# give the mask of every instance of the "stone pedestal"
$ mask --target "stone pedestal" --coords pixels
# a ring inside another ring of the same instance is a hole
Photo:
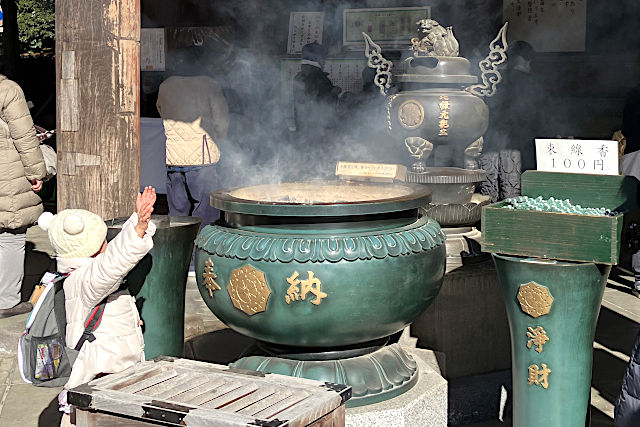
[[[438,367],[431,365],[435,359],[432,351],[420,349],[403,347],[417,363],[418,373],[418,379],[415,385],[408,391],[396,397],[382,402],[354,408],[347,408],[345,422],[346,427],[374,427],[378,426],[385,427],[421,426],[426,425],[437,427],[442,426],[447,426],[447,413],[448,403],[447,382],[438,371]]]
[[[468,226],[464,227],[445,227],[442,229],[448,239],[445,241],[446,249],[446,274],[463,266],[466,261],[477,262],[481,260],[490,260],[490,254],[480,252],[480,240],[482,236],[481,232],[475,227]],[[462,252],[470,255],[465,261],[463,259]]]
[[[511,366],[509,329],[498,278],[492,261],[488,260],[477,264],[464,265],[447,273],[439,294],[430,307],[411,325],[411,336],[418,338],[418,346],[444,353],[446,360],[446,379],[454,378],[507,369]]]

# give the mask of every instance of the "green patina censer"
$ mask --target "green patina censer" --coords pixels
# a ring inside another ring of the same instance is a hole
[[[637,208],[637,179],[621,176],[585,175],[528,171],[522,175],[522,195],[515,202],[529,204],[531,209],[505,208],[510,202],[502,202],[484,207],[482,215],[483,251],[492,252],[500,280],[509,322],[512,350],[513,406],[513,425],[517,427],[543,426],[584,427],[589,408],[593,346],[595,331],[605,285],[612,265],[618,263],[623,225],[623,213]]]
[[[208,307],[232,329],[257,340],[260,354],[245,357],[234,363],[236,367],[352,385],[354,397],[349,405],[357,406],[387,399],[408,390],[417,380],[416,361],[397,344],[392,344],[389,337],[406,327],[426,309],[439,291],[445,271],[445,238],[438,224],[424,215],[419,208],[430,202],[431,190],[410,184],[311,181],[250,187],[212,193],[212,205],[221,210],[221,220],[203,229],[196,240],[196,275],[200,291]]]

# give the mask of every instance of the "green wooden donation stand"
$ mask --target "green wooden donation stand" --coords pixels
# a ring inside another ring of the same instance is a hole
[[[534,198],[568,200],[574,206],[612,209],[615,214],[605,216],[503,208],[508,202],[501,202],[484,207],[482,216],[483,251],[492,252],[501,284],[509,323],[512,349],[513,407],[513,425],[517,427],[541,426],[584,427],[589,408],[594,334],[606,282],[612,265],[618,264],[624,212],[637,207],[637,181],[630,177],[527,171],[522,175],[522,195]]]

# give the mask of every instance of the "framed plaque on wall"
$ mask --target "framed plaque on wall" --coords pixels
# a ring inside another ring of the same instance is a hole
[[[416,22],[422,19],[430,18],[430,7],[424,6],[422,7],[382,8],[356,9],[344,9],[343,14],[343,46],[349,49],[358,49],[365,45],[361,32],[366,32],[374,41],[382,47],[396,47],[409,46],[411,38],[416,36]]]

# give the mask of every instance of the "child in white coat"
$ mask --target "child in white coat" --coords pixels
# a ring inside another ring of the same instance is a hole
[[[99,327],[94,331],[95,341],[85,341],[73,366],[70,377],[59,397],[61,411],[65,412],[61,425],[69,425],[70,408],[66,401],[66,391],[94,379],[98,374],[119,372],[144,360],[144,346],[139,314],[135,304],[135,298],[130,295],[127,289],[118,290],[125,276],[153,247],[154,224],[149,222],[156,197],[155,190],[148,186],[136,199],[136,210],[122,228],[121,232],[107,245],[106,239],[107,229],[104,221],[97,215],[85,210],[71,209],[63,210],[54,216],[43,214],[39,220],[39,225],[48,232],[50,242],[56,252],[58,272],[69,274],[64,283],[66,318],[66,345],[73,348],[80,338],[84,330],[84,322],[91,310],[107,297],[106,304]]]

